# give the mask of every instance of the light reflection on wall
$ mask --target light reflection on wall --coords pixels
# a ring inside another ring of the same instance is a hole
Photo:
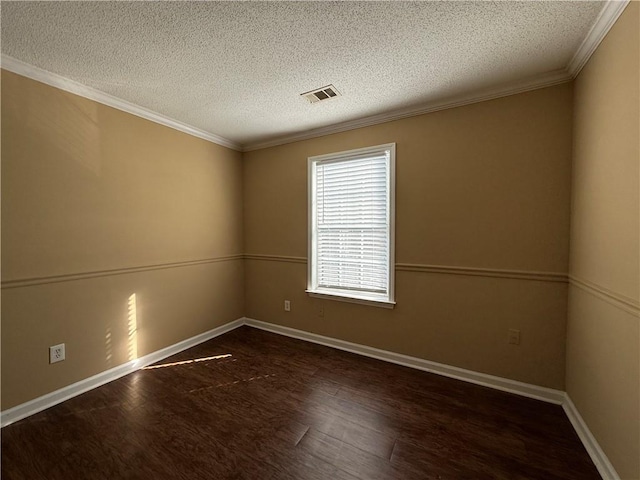
[[[105,339],[105,357],[107,365],[111,365],[113,356],[112,353],[112,338],[111,329],[109,326],[106,328]]]
[[[137,329],[137,303],[136,294],[134,293],[129,296],[128,303],[128,361],[135,360],[138,358]]]

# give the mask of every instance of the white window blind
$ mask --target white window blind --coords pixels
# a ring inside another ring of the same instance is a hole
[[[394,144],[309,159],[310,161],[310,258],[309,292],[330,294],[364,300],[392,303],[392,227],[392,179]]]

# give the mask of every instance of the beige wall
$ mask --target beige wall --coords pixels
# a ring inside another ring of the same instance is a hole
[[[242,246],[242,154],[22,77],[2,71],[2,410],[6,409],[92,375],[241,317],[244,312]],[[67,361],[48,365],[48,346],[66,342]],[[129,335],[132,316],[128,300],[135,293],[137,333]],[[60,282],[68,274],[79,274],[75,280]]]
[[[298,262],[258,258],[246,260],[246,312],[249,317],[452,365],[550,387],[564,389],[564,370],[567,284],[560,282],[409,271],[404,265],[396,270],[396,308],[392,310],[308,298],[306,294],[307,214],[307,157],[390,142],[397,143],[396,263],[401,264],[435,265],[535,272],[567,272],[571,146],[571,85],[567,84],[494,100],[244,154],[244,192],[245,250],[246,254],[300,257]],[[522,341],[520,346],[507,345],[508,328],[521,329]],[[283,299],[292,300],[292,312],[283,312]],[[319,315],[320,305],[324,305],[324,316]]]
[[[2,71],[2,410],[6,409],[245,315],[253,318],[465,368],[553,388],[566,389],[622,478],[640,478],[639,239],[639,5],[633,1],[574,83],[549,88],[314,139],[241,154],[7,72]],[[311,298],[305,295],[307,242],[307,157],[390,142],[397,143],[396,309],[392,310]],[[47,346],[62,342],[67,344],[67,361],[48,366]],[[507,329],[521,329],[521,346],[507,345]],[[539,277],[536,272],[567,273],[574,278],[569,286],[553,275]],[[283,299],[292,300],[292,312],[283,312]],[[487,270],[482,276],[464,268]],[[136,333],[129,334],[135,317]]]
[[[640,4],[631,2],[575,81],[574,114],[574,144],[570,262],[570,273],[574,279],[570,287],[567,350],[567,392],[622,479],[640,479],[640,310],[638,306],[640,298],[639,185],[640,168],[640,36]]]

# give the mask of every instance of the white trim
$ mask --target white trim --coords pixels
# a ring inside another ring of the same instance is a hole
[[[608,0],[594,24],[569,63],[566,69],[561,69],[479,92],[468,93],[452,97],[447,100],[388,112],[301,132],[283,135],[269,140],[252,142],[242,145],[220,136],[191,126],[61,76],[3,54],[1,65],[4,69],[143,118],[238,151],[247,152],[319,137],[374,125],[499,98],[568,82],[576,77],[627,6],[630,0]]]
[[[615,469],[591,432],[567,393],[563,391],[535,385],[477,372],[375,348],[353,343],[245,317],[244,324],[251,327],[294,338],[330,347],[412,368],[483,386],[554,404],[561,405],[581,441],[600,474],[604,480],[621,480]]]
[[[385,300],[377,300],[373,298],[360,297],[354,295],[350,296],[344,295],[344,296],[332,291],[324,292],[321,290],[305,290],[307,294],[311,297],[331,300],[372,306],[391,309],[395,307],[396,302],[392,301],[392,302]]]
[[[604,480],[621,480],[615,469],[589,429],[586,423],[571,400],[568,394],[565,394],[565,400],[562,406],[566,414],[600,474]]]
[[[237,151],[241,151],[241,145],[222,137],[195,127],[116,97],[62,76],[29,64],[2,53],[1,62],[1,67],[6,70],[100,103],[148,120],[191,135]]]
[[[595,22],[580,46],[569,63],[567,69],[571,76],[575,78],[590,58],[629,3],[629,0],[609,0],[604,6]]]
[[[576,432],[599,472],[604,480],[620,480],[620,478],[568,395],[562,391],[477,372],[341,340],[274,324],[243,317],[140,358],[83,380],[2,412],[0,424],[3,427],[131,373],[151,364],[228,332],[244,325],[281,335],[323,345],[341,350],[424,371],[554,404],[561,405]]]
[[[74,94],[186,133],[241,152],[247,152],[351,130],[471,104],[547,87],[570,81],[573,77],[564,69],[550,72],[527,79],[469,94],[458,95],[443,101],[389,112],[292,134],[286,134],[271,140],[252,142],[242,145],[210,132],[205,131],[147,109],[62,76],[27,63],[2,53],[1,60],[1,68]]]
[[[257,150],[347,131],[438,111],[476,103],[552,86],[570,81],[575,79],[627,6],[630,0],[608,0],[581,44],[568,64],[566,68],[553,71],[497,87],[490,88],[483,91],[464,94],[453,97],[445,101],[440,101],[430,104],[393,111],[306,131],[280,136],[270,140],[251,142],[244,145],[243,152]]]
[[[553,389],[486,374],[405,355],[345,341],[253,319],[245,318],[245,325],[274,333],[315,343],[388,362],[448,377],[491,388],[559,405],[563,403],[566,394],[562,391]]]
[[[395,304],[395,192],[396,144],[391,143],[308,157],[308,233],[307,291],[310,295],[343,301],[393,308]],[[333,164],[339,162],[349,162],[353,160],[365,159],[369,156],[382,156],[386,158],[388,173],[385,177],[386,181],[386,198],[387,234],[386,254],[387,260],[386,293],[378,294],[362,292],[349,292],[335,288],[322,288],[318,287],[317,268],[317,247],[316,243],[318,227],[317,222],[317,198],[316,183],[317,165],[322,164]]]
[[[254,142],[250,142],[244,145],[243,152],[247,152],[328,135],[416,116],[476,103],[552,86],[568,82],[573,79],[567,70],[562,69],[536,76],[532,78],[485,90],[456,96],[443,101],[392,111],[376,115],[296,133],[283,135],[270,140]]]
[[[244,317],[157,351],[80,381],[50,393],[1,412],[0,421],[0,426],[3,427],[34,414],[112,381],[134,372],[144,367],[228,332],[244,324]]]

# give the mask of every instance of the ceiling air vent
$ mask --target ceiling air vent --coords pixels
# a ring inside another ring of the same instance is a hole
[[[311,103],[316,103],[323,100],[327,100],[341,95],[333,85],[327,85],[327,86],[314,90],[301,94],[301,96],[307,99]]]

